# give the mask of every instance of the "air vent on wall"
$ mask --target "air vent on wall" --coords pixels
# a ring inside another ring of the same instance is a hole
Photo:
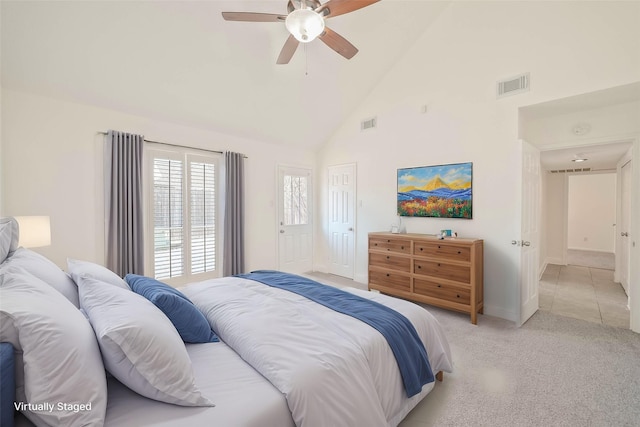
[[[530,83],[530,76],[529,72],[521,75],[517,76],[497,82],[497,98],[499,98],[529,91]]]
[[[591,168],[577,168],[573,169],[568,169],[550,170],[547,172],[551,173],[566,173],[585,172],[590,172],[591,170]]]
[[[376,117],[375,117],[361,121],[361,129],[362,131],[375,128],[377,127],[377,121]]]

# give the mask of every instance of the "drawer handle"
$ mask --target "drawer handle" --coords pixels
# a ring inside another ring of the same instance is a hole
[[[438,263],[437,266],[440,267],[441,265],[442,264]]]
[[[423,251],[423,249],[424,248],[420,247],[420,251]]]
[[[421,269],[421,265],[418,265],[418,269]]]
[[[439,284],[438,283],[437,287],[440,288],[443,286]]]
[[[388,273],[387,272],[386,277],[390,277],[390,274]]]
[[[438,245],[438,249],[441,249],[441,247],[442,246]]]
[[[387,240],[388,243],[390,243],[390,240]]]
[[[376,243],[374,243],[374,246],[378,246],[378,244]]]
[[[455,296],[458,298],[460,298],[460,295],[458,294]]]
[[[404,246],[401,246],[402,251],[404,248]]]
[[[389,260],[390,258],[391,257],[387,256],[386,259]]]
[[[456,252],[459,254],[461,254],[461,251]]]

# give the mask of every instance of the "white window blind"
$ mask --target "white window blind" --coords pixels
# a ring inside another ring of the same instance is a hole
[[[216,202],[215,181],[215,165],[210,163],[190,162],[190,177],[191,245],[191,273],[195,274],[215,270],[216,266],[215,259],[216,246],[215,235],[216,228],[215,223]]]
[[[152,208],[153,247],[152,249],[154,277],[160,279],[188,278],[192,275],[216,272],[217,208],[217,158],[180,153],[172,153],[151,151],[153,193]]]
[[[183,227],[183,165],[181,161],[159,158],[155,158],[153,178],[154,185],[154,270],[156,278],[169,278],[183,275],[184,256]]]

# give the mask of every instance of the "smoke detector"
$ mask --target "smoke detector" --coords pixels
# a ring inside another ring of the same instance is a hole
[[[574,125],[572,129],[572,133],[577,136],[583,136],[587,134],[591,131],[591,125],[587,123],[578,123]]]

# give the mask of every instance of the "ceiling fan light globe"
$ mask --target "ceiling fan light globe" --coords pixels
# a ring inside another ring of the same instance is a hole
[[[285,25],[287,29],[299,42],[306,43],[313,40],[323,33],[325,26],[324,18],[320,15],[312,10],[308,9],[298,9],[290,13],[285,20]]]

